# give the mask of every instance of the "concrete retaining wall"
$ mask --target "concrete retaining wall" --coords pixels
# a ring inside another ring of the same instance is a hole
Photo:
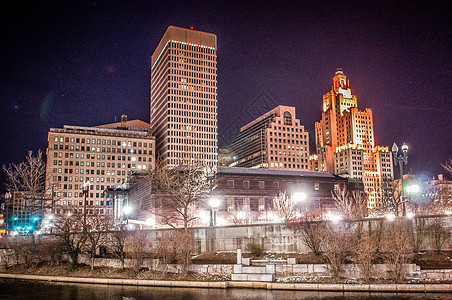
[[[443,280],[452,280],[452,270],[450,269],[444,269],[440,270],[422,270],[421,273],[421,278],[426,279],[431,279],[438,280],[436,279]]]
[[[188,281],[141,280],[121,279],[95,278],[65,277],[53,276],[22,275],[21,274],[0,274],[0,278],[6,278],[49,281],[60,282],[106,284],[125,285],[148,286],[177,287],[217,288],[254,288],[273,290],[299,290],[322,291],[338,291],[375,292],[452,292],[452,284],[327,284],[295,283],[277,283],[271,282],[265,283],[259,282],[234,282],[230,281],[216,282]]]
[[[283,224],[254,224],[252,225],[244,225],[217,227],[209,227],[191,228],[190,231],[194,233],[195,241],[195,245],[194,250],[196,254],[210,253],[218,251],[235,251],[238,249],[246,249],[248,244],[252,242],[262,245],[264,251],[269,252],[310,252],[310,249],[303,244],[299,235],[290,230]],[[141,230],[140,232],[145,236],[148,241],[147,248],[150,248],[157,244],[160,238],[171,235],[175,230],[170,229],[155,229],[151,230]],[[425,232],[426,238],[420,250],[432,250],[432,244],[429,239],[429,231]],[[369,226],[376,228],[378,220],[367,220],[361,222],[365,230]],[[442,216],[443,224],[452,230],[452,216]],[[452,239],[449,239],[442,250],[452,250]],[[131,247],[131,239],[129,236],[126,241],[126,251],[130,251]],[[6,243],[16,243],[18,239],[8,237]],[[430,224],[434,218],[432,217],[425,217],[426,225]],[[39,239],[50,239],[55,238],[42,235]],[[358,224],[358,221],[352,224]]]
[[[330,274],[327,264],[289,264],[275,265],[275,266],[277,277],[300,276],[308,277],[325,276],[329,276]],[[448,269],[444,270],[420,270],[420,267],[415,264],[406,264],[405,269],[407,277],[411,277],[425,279],[437,279],[441,280],[452,279],[452,270]],[[230,264],[192,264],[189,271],[204,273],[230,276],[233,272],[234,265]],[[358,265],[352,264],[343,265],[343,276],[351,279],[360,278],[360,270]],[[374,278],[389,278],[390,266],[385,264],[375,264],[372,271]],[[111,267],[116,268],[122,268],[118,259],[95,258],[95,266]],[[157,269],[160,267],[158,259],[144,259],[141,266],[151,269]],[[167,266],[168,271],[177,273],[180,268],[177,264],[172,264]],[[89,265],[90,261],[89,256],[81,255],[80,262]],[[133,267],[133,261],[130,259],[125,259],[125,267],[129,268]],[[252,267],[242,267],[245,268],[254,268]]]

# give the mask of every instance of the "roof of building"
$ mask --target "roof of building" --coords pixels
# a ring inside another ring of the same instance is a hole
[[[127,127],[137,127],[149,129],[150,128],[150,124],[140,120],[128,120],[126,124],[127,124]],[[105,128],[116,129],[119,127],[121,127],[121,122],[118,122],[114,123],[106,124],[95,126],[93,127],[101,128]]]
[[[255,168],[233,167],[226,167],[218,166],[217,171],[218,173],[233,174],[238,174],[261,175],[285,176],[309,177],[313,177],[336,178],[341,178],[341,177],[326,172],[310,171],[285,170],[266,169],[260,168],[259,169]]]

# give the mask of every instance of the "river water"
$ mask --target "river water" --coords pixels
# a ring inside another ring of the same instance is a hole
[[[33,299],[34,300],[44,299],[49,300],[57,299],[86,300],[96,299],[115,300],[142,300],[140,299],[173,300],[183,299],[192,300],[206,300],[241,299],[245,300],[272,299],[290,300],[295,299],[378,299],[429,299],[448,300],[452,299],[451,294],[437,293],[402,293],[398,294],[388,293],[359,293],[325,292],[285,291],[279,291],[240,289],[212,289],[190,288],[176,288],[106,285],[61,283],[52,283],[37,281],[31,281],[8,279],[0,279],[0,299],[17,300]]]

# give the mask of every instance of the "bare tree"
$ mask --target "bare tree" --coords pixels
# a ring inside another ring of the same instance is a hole
[[[32,151],[29,151],[26,157],[26,160],[17,164],[3,165],[3,170],[6,176],[6,181],[5,186],[8,191],[12,193],[16,192],[20,192],[24,193],[23,209],[33,215],[42,210],[48,205],[45,193],[45,174],[46,168],[43,159],[43,155],[41,150],[38,150],[35,156]]]
[[[450,233],[448,229],[446,228],[442,219],[443,218],[436,217],[433,221],[428,227],[430,234],[431,241],[434,248],[437,253],[440,253],[443,247],[446,242],[450,237]]]
[[[205,167],[197,164],[187,165],[181,165],[174,167],[166,166],[163,161],[157,162],[157,164],[151,176],[158,195],[159,208],[152,212],[161,218],[165,224],[176,227],[178,223],[182,223],[186,232],[192,221],[197,218],[195,214],[198,202],[200,203],[209,190],[209,182],[206,176]]]
[[[109,230],[111,226],[112,222],[111,218],[104,216],[96,216],[90,215],[87,219],[85,233],[86,231],[87,240],[86,245],[90,253],[91,259],[91,270],[94,270],[95,256],[97,251],[100,247],[106,243],[106,234]]]
[[[426,223],[424,218],[422,218],[416,217],[413,221],[413,230],[412,239],[413,247],[413,251],[416,252],[420,251],[425,239],[426,235]]]
[[[361,273],[361,277],[363,278],[366,283],[369,283],[372,275],[372,266],[376,258],[377,254],[377,240],[374,240],[369,231],[364,233],[365,234],[360,234],[360,238],[356,238],[357,242],[356,249],[355,247],[354,255]]]
[[[115,257],[120,261],[122,265],[122,269],[124,269],[126,253],[125,250],[125,244],[126,240],[129,235],[129,233],[125,228],[124,226],[121,226],[115,230],[111,231],[107,233],[107,243],[108,247],[112,252]]]
[[[387,223],[386,229],[384,237],[381,241],[381,249],[384,253],[386,262],[390,265],[393,279],[400,282],[405,276],[405,271],[404,265],[411,261],[413,254],[413,248],[410,242],[411,230],[411,224],[405,220],[397,220]]]
[[[166,236],[159,239],[158,242],[155,252],[163,266],[163,271],[165,275],[167,274],[168,266],[175,258],[175,253],[173,247],[173,241],[172,243],[173,237],[171,236]]]
[[[328,226],[321,243],[321,247],[323,251],[323,254],[327,261],[331,271],[331,275],[336,279],[340,277],[342,269],[342,266],[345,262],[347,256],[353,253],[353,249],[355,242],[353,234],[347,232],[346,228],[340,227],[335,230]]]
[[[64,243],[65,249],[71,260],[72,266],[76,266],[78,263],[78,258],[88,238],[86,230],[83,230],[84,227],[83,216],[80,211],[74,208],[71,214],[67,215],[61,215],[55,218],[53,235],[59,238]]]
[[[286,191],[283,191],[273,198],[273,205],[274,209],[278,212],[279,216],[284,218],[285,222],[286,223],[290,222],[295,218],[296,212],[295,204],[293,200],[287,193]]]
[[[147,255],[146,247],[147,243],[146,234],[144,231],[141,231],[137,230],[137,231],[132,232],[130,246],[131,244],[131,252],[130,252],[133,264],[136,269],[138,269],[142,266],[143,262]]]
[[[175,251],[175,257],[180,265],[182,265],[182,271],[183,275],[187,274],[189,266],[191,265],[191,257],[193,252],[194,244],[194,237],[192,232],[188,231],[178,231],[173,238],[173,247]]]
[[[320,255],[322,251],[321,246],[322,241],[325,235],[326,229],[325,223],[321,221],[317,221],[320,217],[316,215],[307,215],[301,219],[295,222],[291,222],[287,224],[287,228],[291,230],[300,235],[301,241],[304,245],[308,247],[316,256]]]
[[[342,186],[337,190],[332,191],[332,197],[334,200],[336,209],[343,215],[346,220],[360,219],[367,216],[367,199],[363,196],[361,192],[357,191],[348,192],[345,186]]]
[[[450,158],[443,164],[442,165],[443,169],[449,173],[450,174],[452,174],[452,159]]]

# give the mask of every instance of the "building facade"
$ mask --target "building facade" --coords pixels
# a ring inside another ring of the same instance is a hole
[[[315,124],[316,142],[316,157],[312,156],[313,162],[310,166],[317,166],[319,171],[325,171],[345,177],[363,180],[368,200],[369,209],[376,207],[378,201],[382,201],[382,195],[386,194],[384,182],[393,178],[393,171],[392,156],[388,147],[375,146],[373,118],[372,111],[367,108],[364,112],[358,109],[357,97],[352,94],[349,81],[342,71],[338,69],[333,79],[332,90],[323,96],[323,106],[322,119]]]
[[[217,62],[216,54],[217,50],[216,35],[209,33],[172,26],[169,26],[151,58],[151,118],[152,133],[156,138],[156,152],[169,165],[191,164],[192,163],[215,166],[218,160],[217,145]]]
[[[5,194],[4,211],[5,223],[10,231],[31,232],[35,230],[41,222],[45,212],[51,205],[51,199],[43,192],[36,192],[12,191]]]
[[[127,177],[134,171],[151,170],[155,165],[155,138],[151,135],[149,124],[138,120],[127,121],[127,116],[122,116],[121,122],[93,127],[67,126],[60,128],[51,128],[48,137],[46,180],[46,190],[52,192],[52,211],[57,214],[65,214],[75,208],[83,207],[84,194],[83,189],[84,185],[89,185],[89,190],[86,196],[86,205],[88,214],[112,215],[113,211],[112,203],[105,196],[104,191],[108,188],[115,188],[126,181]]]
[[[261,169],[228,167],[219,166],[215,175],[214,185],[211,192],[207,192],[192,208],[195,213],[196,220],[192,225],[199,226],[205,226],[210,224],[210,215],[209,200],[213,198],[219,200],[219,206],[215,209],[216,225],[241,224],[280,222],[280,216],[273,203],[273,199],[284,191],[290,198],[296,193],[305,193],[306,199],[296,207],[301,213],[305,211],[321,213],[325,213],[336,208],[331,193],[345,187],[348,191],[358,191],[364,193],[364,188],[362,183],[324,172]],[[170,212],[165,213],[166,207],[158,206],[160,194],[151,189],[151,185],[148,178],[138,178],[133,186],[129,186],[126,202],[130,203],[139,213],[133,215],[138,219],[132,222],[145,225],[163,224],[161,215],[169,215]],[[153,217],[148,214],[152,211],[158,212]]]
[[[301,124],[299,119],[296,119],[295,108],[287,106],[279,106],[270,111],[241,128],[240,132],[230,147],[230,152],[234,159],[230,166],[235,167],[261,168],[285,170],[309,170],[309,137],[308,133]]]

